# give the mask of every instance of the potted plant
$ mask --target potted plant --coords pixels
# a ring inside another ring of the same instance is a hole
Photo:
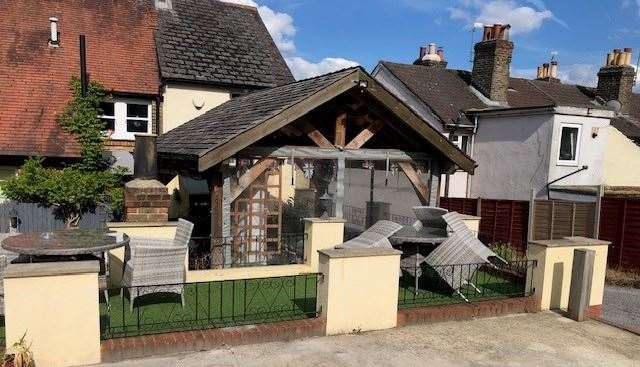
[[[10,347],[8,351],[5,351],[2,364],[3,367],[34,367],[35,365],[31,348],[31,343],[27,344],[26,339],[26,331],[21,338]]]

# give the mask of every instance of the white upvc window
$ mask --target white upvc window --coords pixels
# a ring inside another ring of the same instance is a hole
[[[100,107],[102,111],[100,117],[105,123],[106,134],[112,139],[117,140],[135,140],[135,134],[142,133],[151,133],[152,124],[151,119],[152,114],[151,105],[151,101],[140,99],[118,98],[111,100],[102,102]]]
[[[558,165],[571,166],[577,166],[578,163],[581,145],[580,143],[581,139],[581,124],[561,124],[557,163]]]
[[[469,152],[469,148],[470,136],[466,135],[456,135],[452,133],[449,138],[452,143],[461,150],[465,153],[468,154]]]

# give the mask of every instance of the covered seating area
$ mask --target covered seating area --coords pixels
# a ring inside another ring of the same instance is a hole
[[[437,206],[441,174],[458,169],[473,173],[476,163],[452,144],[437,128],[430,125],[376,81],[363,68],[357,67],[256,92],[228,101],[158,138],[158,167],[165,183],[178,175],[208,183],[211,201],[210,240],[207,248],[199,248],[198,253],[209,257],[207,265],[212,268],[277,264],[276,258],[290,262],[293,244],[283,239],[302,232],[301,219],[307,217],[337,217],[347,219],[346,238],[354,238],[381,219],[398,222],[397,218],[415,221],[412,206]]]

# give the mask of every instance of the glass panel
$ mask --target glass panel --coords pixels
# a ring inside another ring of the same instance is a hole
[[[572,161],[576,160],[578,133],[579,129],[576,127],[563,127],[562,130],[561,142],[559,158],[561,160],[568,161]]]
[[[140,120],[127,120],[127,132],[135,132],[146,133],[148,130],[148,121]]]
[[[104,130],[111,130],[111,131],[115,130],[115,119],[109,118],[102,118],[101,120],[104,122],[105,126],[104,125]]]
[[[105,116],[111,116],[109,117],[115,116],[114,109],[114,103],[112,102],[101,102],[100,105],[100,110],[102,111],[102,115]]]
[[[148,105],[144,104],[127,104],[127,117],[132,118],[130,117],[139,118],[148,118]]]

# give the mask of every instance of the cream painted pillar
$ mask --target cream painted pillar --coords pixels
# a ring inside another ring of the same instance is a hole
[[[368,248],[366,249],[331,249],[319,251],[319,270],[323,274],[323,278],[318,287],[318,309],[320,314],[326,321],[326,335],[332,335],[354,332],[386,329],[395,327],[397,323],[397,305],[398,301],[400,258],[401,252],[390,248]]]
[[[26,333],[26,339],[31,345],[36,365],[51,367],[93,364],[100,362],[100,329],[98,295],[98,279],[99,265],[97,261],[83,261],[79,262],[63,262],[8,265],[4,277],[6,341],[8,347],[18,340]]]
[[[304,218],[305,238],[306,242],[305,249],[305,263],[310,266],[312,272],[318,272],[318,251],[332,248],[344,242],[344,226],[345,220],[341,218]]]
[[[540,302],[541,310],[558,309],[567,309],[569,297],[572,272],[572,266],[575,249],[595,250],[595,258],[591,286],[589,308],[598,310],[602,304],[606,271],[608,247],[610,242],[582,237],[566,237],[562,239],[529,242],[527,250],[527,258],[531,260],[537,260],[537,265],[527,280],[527,284],[532,283],[535,290],[535,295]]]

